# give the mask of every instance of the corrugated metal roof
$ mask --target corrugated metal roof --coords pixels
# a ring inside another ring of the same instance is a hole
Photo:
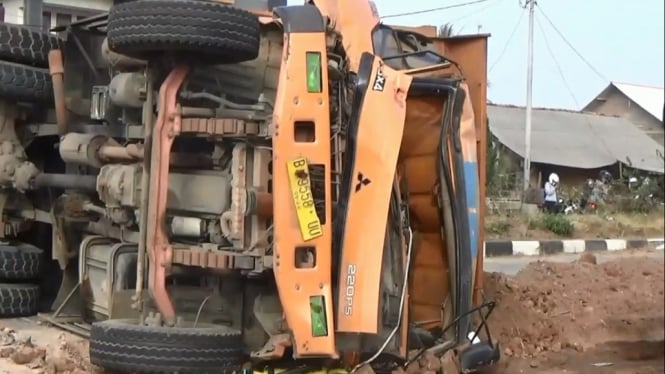
[[[626,83],[618,82],[611,82],[617,89],[653,116],[663,122],[663,115],[665,103],[665,91],[663,87],[659,87]]]
[[[534,109],[532,115],[531,160],[533,162],[588,169],[605,167],[620,162],[637,169],[660,173],[664,173],[663,147],[632,124],[621,118],[562,110]],[[525,151],[525,109],[521,107],[488,105],[488,115],[491,132],[500,142],[523,158]]]

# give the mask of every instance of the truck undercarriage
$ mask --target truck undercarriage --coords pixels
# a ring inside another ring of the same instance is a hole
[[[120,372],[204,373],[269,368],[354,370],[366,365],[385,370],[408,365],[425,352],[454,354],[460,373],[496,362],[500,352],[486,325],[494,304],[482,298],[482,228],[484,183],[486,36],[436,42],[416,32],[380,24],[372,2],[319,0],[299,6],[279,6],[256,9],[250,1],[233,4],[195,0],[142,0],[117,3],[108,13],[75,22],[51,35],[4,23],[2,27],[39,43],[8,51],[0,45],[0,144],[1,234],[8,247],[40,270],[23,279],[42,278],[43,320],[89,337],[92,364]],[[39,248],[46,250],[43,259],[29,260]]]

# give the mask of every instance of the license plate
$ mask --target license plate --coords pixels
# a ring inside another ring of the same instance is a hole
[[[303,158],[299,158],[287,162],[287,169],[293,200],[295,204],[297,217],[300,231],[304,241],[308,241],[319,237],[323,235],[321,224],[315,209],[314,201],[311,189],[311,184],[307,160]]]

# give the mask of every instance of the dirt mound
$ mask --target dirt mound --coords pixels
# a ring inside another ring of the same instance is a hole
[[[562,263],[536,262],[529,265],[515,276],[511,277],[496,273],[485,274],[486,295],[497,302],[497,306],[491,318],[492,333],[501,343],[505,355],[509,357],[532,358],[546,352],[559,352],[566,349],[572,349],[582,352],[603,343],[615,341],[640,341],[649,340],[662,341],[664,333],[663,307],[664,271],[662,262],[647,258],[629,258],[598,264],[595,259],[586,255],[573,263]]]
[[[13,330],[8,328],[0,328],[0,357],[8,361],[0,363],[0,367],[11,369],[11,373],[22,373],[75,374],[93,373],[87,355],[87,343],[81,339],[73,338],[69,335],[64,333],[60,335],[57,346],[48,346],[42,347],[33,343],[30,337],[22,337]]]

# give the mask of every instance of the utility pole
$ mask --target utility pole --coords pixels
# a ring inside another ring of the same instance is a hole
[[[536,0],[526,0],[525,6],[529,8],[529,23],[528,46],[527,76],[526,101],[525,137],[524,170],[524,193],[530,187],[531,154],[531,137],[532,115],[532,97],[533,75],[533,60],[534,24],[534,9],[536,4]]]

